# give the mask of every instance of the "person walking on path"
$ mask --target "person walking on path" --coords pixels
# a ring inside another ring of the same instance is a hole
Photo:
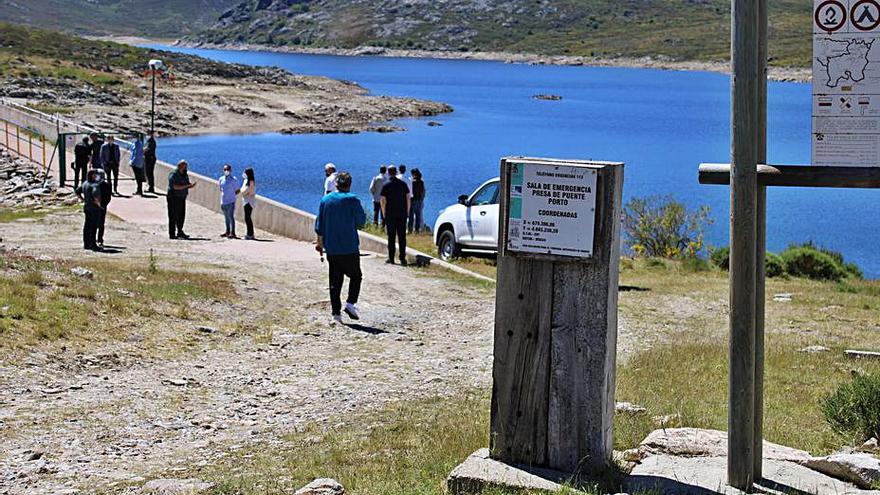
[[[382,189],[387,181],[387,167],[383,165],[379,169],[379,174],[372,179],[370,186],[370,191],[373,201],[373,212],[374,224],[379,225],[380,217],[384,225],[384,217],[381,212],[381,196]]]
[[[155,183],[154,174],[157,157],[156,153],[157,149],[157,145],[153,131],[150,131],[144,150],[144,159],[145,165],[144,169],[146,181],[148,185],[148,192],[154,195],[155,191],[154,187]]]
[[[78,197],[84,201],[84,214],[85,218],[83,230],[83,245],[85,250],[99,251],[96,241],[96,235],[101,212],[102,208],[101,203],[100,192],[96,184],[97,178],[97,171],[93,169],[88,172],[83,182],[76,187],[75,191]]]
[[[337,190],[336,180],[337,176],[335,164],[331,163],[325,164],[325,168],[324,195],[329,194]]]
[[[252,212],[256,205],[256,183],[253,168],[248,168],[244,170],[245,180],[245,184],[241,192],[244,203],[245,220],[247,229],[245,239],[250,240],[254,240],[255,238],[254,227],[252,219]]]
[[[103,169],[103,164],[101,158],[101,152],[104,142],[101,138],[97,133],[90,134],[91,148],[91,167],[94,169]]]
[[[423,229],[424,221],[423,215],[424,201],[426,194],[426,190],[420,169],[416,168],[412,170],[411,197],[412,197],[409,218],[408,231],[418,233]]]
[[[315,224],[315,231],[317,235],[316,250],[323,256],[326,252],[329,268],[329,286],[332,318],[336,321],[342,323],[341,310],[342,312],[341,293],[345,277],[349,278],[348,296],[344,311],[353,320],[360,320],[357,305],[362,282],[362,272],[360,266],[359,240],[358,229],[366,224],[366,215],[362,205],[355,195],[351,193],[352,177],[346,172],[340,172],[336,179],[337,191],[324,196],[320,204],[319,211]]]
[[[408,214],[410,207],[410,194],[407,185],[397,177],[397,168],[393,166],[388,168],[389,182],[382,188],[381,207],[385,221],[388,237],[388,259],[386,263],[395,264],[395,239],[399,245],[399,253],[401,265],[406,266],[406,235]]]
[[[106,180],[112,181],[113,188],[113,192],[118,195],[119,193],[118,189],[119,171],[121,156],[119,147],[115,142],[114,136],[107,136],[107,142],[102,145],[100,155],[101,161],[106,174]]]
[[[189,239],[190,237],[184,233],[183,228],[185,220],[186,206],[186,200],[189,189],[195,188],[195,183],[190,182],[187,171],[188,169],[188,164],[185,160],[181,160],[174,171],[169,174],[167,194],[166,195],[168,211],[169,229],[169,235],[170,239]]]
[[[137,134],[130,148],[130,155],[129,164],[132,169],[137,185],[136,195],[143,196],[143,184],[145,181],[145,164],[144,143],[142,135]]]
[[[89,167],[89,163],[91,159],[92,152],[88,137],[83,137],[82,141],[76,144],[74,148],[75,161],[73,165],[74,175],[74,184],[78,186],[87,181],[87,174]]]
[[[218,183],[221,194],[221,209],[224,215],[226,232],[220,236],[231,239],[238,239],[235,232],[235,220],[234,216],[237,196],[241,191],[241,184],[238,178],[232,174],[232,166],[226,163],[223,168],[223,175],[219,178]]]

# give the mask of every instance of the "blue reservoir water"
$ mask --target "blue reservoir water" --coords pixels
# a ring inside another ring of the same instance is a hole
[[[710,205],[715,222],[707,234],[712,245],[728,245],[729,192],[727,187],[698,185],[697,168],[700,162],[729,162],[729,77],[721,74],[640,69],[512,65],[499,62],[328,56],[252,52],[175,49],[218,60],[255,65],[275,65],[300,73],[356,81],[376,94],[422,98],[451,103],[456,112],[438,117],[399,121],[409,131],[391,134],[204,136],[161,139],[159,157],[167,162],[187,158],[194,170],[216,177],[226,161],[241,171],[247,165],[256,167],[260,194],[314,212],[320,199],[324,164],[332,161],[355,176],[354,188],[369,209],[368,183],[380,164],[404,164],[422,169],[428,190],[425,213],[431,223],[438,211],[498,173],[501,156],[521,155],[622,161],[626,163],[625,197],[670,194],[692,206]],[[880,190],[775,188],[768,193],[768,248],[777,252],[791,243],[811,240],[841,252],[861,266],[869,277],[880,277],[880,257],[876,253],[880,229]],[[806,165],[810,159],[810,88],[807,84],[771,83],[769,90],[769,162]],[[542,92],[562,95],[563,101],[538,101],[531,97]],[[440,121],[443,127],[428,127],[428,120]]]

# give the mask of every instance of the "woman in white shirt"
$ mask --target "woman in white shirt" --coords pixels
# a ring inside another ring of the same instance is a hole
[[[247,233],[244,239],[251,240],[255,240],[252,218],[252,212],[256,204],[256,186],[253,168],[248,168],[244,171],[245,177],[245,186],[242,188],[241,193],[244,203],[245,220],[247,228]]]

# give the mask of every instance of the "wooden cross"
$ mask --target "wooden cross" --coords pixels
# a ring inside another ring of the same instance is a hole
[[[755,482],[762,479],[765,274],[766,234],[766,188],[770,186],[880,188],[880,168],[820,167],[785,165],[764,165],[767,161],[767,31],[768,23],[767,0],[731,0],[732,18],[731,66],[732,72],[731,164],[704,164],[700,166],[699,179],[702,184],[731,184],[730,275],[730,356],[728,434],[728,484],[735,488],[750,492]]]

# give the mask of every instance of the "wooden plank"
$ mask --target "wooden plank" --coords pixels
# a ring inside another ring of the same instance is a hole
[[[759,87],[757,38],[758,34],[758,10],[755,0],[732,0],[732,135],[730,179],[731,186],[730,275],[730,329],[729,352],[730,358],[728,430],[728,483],[739,490],[750,490],[753,484],[754,454],[754,385],[755,363],[756,224],[757,164],[758,99]]]
[[[497,274],[496,307],[491,414],[490,450],[493,458],[507,463],[540,466],[547,464],[547,418],[549,401],[550,331],[553,295],[553,262],[499,256]],[[505,161],[501,161],[502,192],[509,188],[509,177]],[[501,194],[499,222],[503,222],[507,215],[507,194]],[[507,242],[501,234],[499,238],[499,249]],[[505,232],[502,225],[498,232]]]
[[[755,317],[755,406],[753,450],[753,478],[760,481],[763,477],[763,418],[764,360],[766,252],[767,192],[766,186],[758,185],[756,208],[756,268]],[[757,54],[757,73],[758,77],[756,158],[758,164],[767,163],[767,116],[768,86],[767,82],[768,60],[768,0],[756,0],[758,21]]]
[[[828,167],[797,165],[758,165],[758,183],[763,186],[782,187],[816,187],[839,188],[880,188],[880,167]],[[730,164],[712,164],[700,164],[699,173],[699,180],[700,184],[717,185],[728,185],[730,181]]]
[[[598,173],[597,226],[594,257],[591,263],[556,263],[554,270],[554,292],[551,349],[550,400],[548,415],[548,452],[550,467],[570,472],[595,472],[607,467],[611,461],[612,451],[617,329],[617,312],[620,221],[623,174],[623,166],[609,166]]]
[[[506,257],[499,260],[496,299],[496,313],[491,414],[491,433],[490,448],[494,458],[508,463],[541,466],[547,464],[547,421],[549,398],[549,386],[553,269],[552,263]]]
[[[845,350],[845,356],[858,359],[865,358],[876,359],[880,359],[880,352],[870,351],[849,350]]]

